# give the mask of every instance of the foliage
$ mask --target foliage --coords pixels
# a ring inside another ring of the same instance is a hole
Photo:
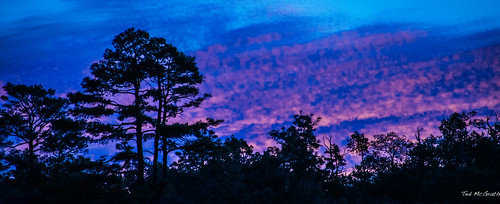
[[[77,105],[72,112],[79,116],[96,118],[101,120],[88,120],[95,127],[106,127],[93,129],[94,134],[104,140],[116,140],[126,145],[134,139],[136,149],[134,155],[125,152],[114,159],[120,158],[124,155],[134,156],[136,158],[124,158],[127,165],[131,159],[135,161],[137,173],[136,177],[139,184],[144,183],[145,167],[143,143],[145,139],[154,138],[153,163],[154,180],[157,180],[160,140],[163,144],[163,156],[165,164],[169,153],[168,146],[175,143],[176,137],[163,130],[168,129],[168,120],[176,117],[183,112],[185,108],[196,107],[210,95],[200,96],[197,86],[203,82],[203,77],[199,72],[193,57],[187,56],[168,43],[162,38],[150,37],[148,32],[131,28],[116,36],[112,44],[114,49],[107,49],[104,54],[104,59],[91,65],[92,77],[85,77],[81,85],[85,92],[69,93],[69,98]],[[121,150],[134,151],[129,148],[121,148]],[[145,129],[149,125],[154,129]],[[162,171],[166,171],[165,165]]]

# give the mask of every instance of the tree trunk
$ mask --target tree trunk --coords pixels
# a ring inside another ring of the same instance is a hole
[[[139,94],[140,89],[140,85],[135,85],[135,105],[137,109],[136,110],[136,139],[138,159],[137,180],[138,184],[143,184],[144,182],[144,168],[145,168],[143,152],[143,147],[142,122],[142,118],[140,106],[140,98]]]
[[[153,182],[156,183],[158,179],[158,166],[159,148],[159,144],[160,136],[158,130],[158,129],[162,123],[161,124],[161,120],[163,105],[163,100],[161,96],[160,96],[158,100],[158,108],[155,135],[154,140],[154,144],[153,163]],[[158,92],[162,95],[161,81],[158,78]]]
[[[163,142],[162,151],[163,155],[162,162],[162,180],[165,181],[167,176],[168,162],[168,157],[167,144],[167,140],[166,135],[163,135],[162,142]],[[166,124],[166,111],[163,111],[162,124]]]
[[[31,139],[30,138],[28,145],[28,179],[31,183],[34,179],[34,172],[35,174],[34,165],[35,156],[34,153],[34,141]]]
[[[162,150],[163,154],[162,163],[162,179],[165,180],[166,180],[167,172],[168,164],[167,166],[168,160],[168,156],[167,145],[166,147],[167,140],[165,136],[164,137],[162,142],[163,142]]]

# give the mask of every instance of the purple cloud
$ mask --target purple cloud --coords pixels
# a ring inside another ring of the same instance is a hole
[[[326,127],[337,126],[347,121],[373,120],[370,125],[345,127],[350,131],[345,131],[340,127],[333,131],[326,131],[337,136],[336,141],[340,142],[348,136],[347,132],[358,130],[372,134],[394,131],[411,136],[417,126],[427,129],[427,134],[437,134],[438,118],[456,112],[473,110],[483,108],[498,109],[500,105],[498,98],[500,94],[500,65],[497,58],[500,51],[498,46],[480,48],[468,51],[432,51],[435,57],[421,57],[427,53],[412,52],[406,49],[428,42],[433,34],[419,29],[389,33],[380,33],[364,34],[353,31],[344,32],[324,38],[300,44],[288,45],[279,45],[280,35],[272,33],[240,40],[238,44],[217,44],[194,53],[201,71],[206,74],[207,83],[201,88],[206,92],[210,92],[214,97],[202,105],[202,110],[194,110],[183,119],[189,119],[193,116],[207,116],[226,119],[226,123],[218,129],[219,135],[228,135],[232,134],[249,137],[251,143],[259,146],[272,144],[265,135],[270,129],[289,122],[289,116],[300,111],[310,112],[322,117],[321,126]],[[238,48],[255,44],[261,45],[248,50]],[[398,121],[383,121],[389,117],[396,117]]]

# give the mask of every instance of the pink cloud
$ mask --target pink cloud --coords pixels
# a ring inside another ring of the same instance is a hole
[[[489,47],[423,60],[414,60],[415,56],[402,53],[393,53],[393,57],[387,55],[387,50],[419,42],[428,36],[427,32],[418,30],[389,33],[378,33],[365,36],[353,31],[341,33],[325,38],[301,44],[262,47],[253,50],[239,51],[232,45],[214,45],[206,49],[195,52],[201,72],[205,73],[207,83],[201,87],[203,91],[211,93],[214,97],[205,102],[201,108],[185,115],[184,119],[203,117],[221,118],[228,121],[217,129],[220,135],[234,134],[245,128],[252,127],[251,133],[260,135],[250,141],[254,144],[265,144],[269,138],[265,135],[272,125],[281,124],[290,120],[289,116],[297,113],[301,110],[315,114],[323,118],[320,125],[326,127],[340,124],[345,121],[364,120],[375,120],[394,116],[402,119],[397,124],[390,122],[376,122],[361,129],[369,134],[377,134],[393,131],[410,136],[417,126],[426,128],[428,133],[435,133],[439,122],[433,119],[441,115],[448,115],[455,111],[466,111],[484,107],[500,108],[500,61],[497,57],[500,53],[500,47]],[[240,43],[257,44],[284,39],[272,33],[239,41]],[[349,135],[341,130],[341,134],[333,133],[339,142]],[[416,119],[405,119],[414,115],[425,115]],[[484,73],[490,73],[486,78]]]

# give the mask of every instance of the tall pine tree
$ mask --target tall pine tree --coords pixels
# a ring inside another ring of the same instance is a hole
[[[107,49],[104,54],[104,58],[91,66],[92,77],[87,77],[83,79],[82,86],[84,93],[80,92],[68,94],[69,98],[76,104],[75,113],[85,115],[93,119],[93,122],[102,123],[111,125],[113,129],[105,134],[111,139],[117,140],[127,144],[130,140],[135,140],[137,150],[133,159],[137,161],[137,182],[140,184],[144,182],[145,165],[143,151],[144,132],[143,128],[146,123],[152,119],[146,114],[150,108],[147,102],[148,94],[148,90],[146,84],[148,76],[147,74],[148,66],[148,53],[146,46],[149,41],[149,34],[144,31],[131,28],[116,36],[112,43],[114,50]]]

